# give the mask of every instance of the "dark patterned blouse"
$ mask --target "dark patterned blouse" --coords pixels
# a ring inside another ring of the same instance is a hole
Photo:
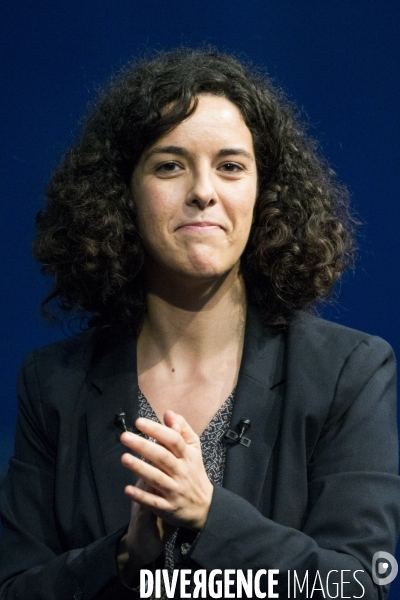
[[[222,486],[224,472],[226,453],[226,446],[221,440],[223,433],[228,429],[231,420],[235,391],[234,389],[225,402],[215,414],[201,435],[200,439],[203,461],[207,475],[213,484]],[[158,417],[139,388],[138,402],[139,406],[139,416],[159,422]],[[165,549],[165,567],[170,573],[171,578],[174,565],[173,552],[178,531],[177,530],[166,544]],[[161,599],[166,599],[165,589],[161,589]],[[188,552],[188,548],[181,548],[182,553]],[[144,437],[151,439],[148,435]]]

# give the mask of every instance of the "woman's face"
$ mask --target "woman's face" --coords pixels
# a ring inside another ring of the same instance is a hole
[[[131,189],[137,209],[138,225],[147,252],[151,259],[150,264],[155,264],[167,273],[199,278],[214,278],[224,275],[238,265],[249,235],[257,191],[257,171],[252,136],[237,107],[225,98],[203,93],[194,113],[144,152],[132,176]]]

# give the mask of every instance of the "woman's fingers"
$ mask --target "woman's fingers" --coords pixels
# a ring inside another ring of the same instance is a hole
[[[170,539],[176,530],[176,526],[172,525],[171,525],[158,516],[157,519],[157,527],[159,532],[160,538],[164,543]]]
[[[173,476],[177,471],[179,458],[171,451],[165,447],[152,441],[135,434],[124,432],[121,436],[121,442],[126,446],[167,474]],[[131,468],[128,457],[132,455],[126,455],[127,462],[123,464],[129,468]]]
[[[155,465],[166,473],[171,474],[176,471],[176,457],[173,453],[163,446],[154,443],[154,442],[141,437],[135,434],[125,433],[121,437],[122,443]]]
[[[200,443],[198,435],[195,433],[184,417],[176,413],[171,410],[169,410],[164,413],[164,423],[170,428],[181,434],[182,437],[187,444],[195,445],[200,447]]]
[[[135,425],[141,432],[157,440],[157,442],[169,450],[178,458],[180,458],[184,456],[186,445],[185,441],[180,433],[160,423],[144,418],[140,418],[136,420]]]
[[[165,425],[145,418],[140,418],[136,420],[136,427],[143,433],[156,440],[158,443],[166,448],[178,458],[184,457],[186,445],[193,445],[200,449],[200,443],[199,438],[184,418],[180,415],[168,409],[164,415],[164,419]],[[128,432],[124,432],[121,436],[121,442],[133,450],[138,452],[150,460],[153,460],[143,452],[152,451],[147,444],[141,444],[141,441],[145,442],[144,438]]]
[[[120,458],[123,465],[131,470],[139,477],[139,481],[145,482],[149,486],[163,495],[174,491],[176,487],[174,480],[164,472],[158,468],[130,454],[126,453]],[[145,485],[141,484],[134,487],[148,492],[152,490],[146,489]]]
[[[127,485],[125,489],[125,493],[130,499],[134,501],[140,505],[148,508],[152,510],[156,514],[162,514],[165,512],[169,512],[171,509],[170,503],[166,499],[161,496],[150,493],[136,486]]]

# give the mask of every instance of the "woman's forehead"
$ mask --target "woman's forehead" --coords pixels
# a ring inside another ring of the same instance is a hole
[[[201,94],[198,98],[198,102],[195,111],[151,145],[143,154],[147,156],[159,152],[160,148],[171,146],[182,147],[188,146],[207,145],[218,151],[223,148],[237,146],[244,147],[249,154],[254,154],[252,135],[246,124],[238,107],[225,97],[208,94]]]

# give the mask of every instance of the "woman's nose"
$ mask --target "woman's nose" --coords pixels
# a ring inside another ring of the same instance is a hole
[[[186,204],[191,205],[196,205],[200,208],[203,209],[209,205],[215,204],[217,200],[217,194],[213,182],[211,173],[206,168],[201,172],[193,175],[191,185],[186,198]]]

